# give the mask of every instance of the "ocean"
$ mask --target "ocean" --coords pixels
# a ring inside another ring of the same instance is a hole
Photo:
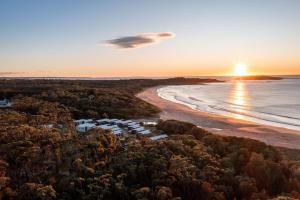
[[[240,81],[229,81],[221,83],[214,83],[203,85],[193,85],[171,86],[162,87],[157,90],[159,96],[165,99],[188,106],[196,110],[222,115],[268,125],[286,128],[296,130],[300,130],[300,77],[293,77],[280,80]]]

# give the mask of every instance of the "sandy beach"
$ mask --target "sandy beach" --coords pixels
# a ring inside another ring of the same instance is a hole
[[[212,114],[203,112],[196,110],[184,105],[175,103],[164,99],[158,96],[157,91],[158,87],[153,87],[155,88],[150,88],[136,95],[140,98],[160,108],[162,111],[160,114],[160,118],[164,120],[172,119],[189,122],[206,129],[212,133],[227,136],[233,136],[250,138],[264,142],[270,145],[284,147],[294,149],[300,149],[300,131],[297,131],[283,128],[264,125],[259,124],[243,120]]]

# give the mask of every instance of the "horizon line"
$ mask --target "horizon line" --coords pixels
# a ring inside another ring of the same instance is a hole
[[[238,77],[234,75],[199,75],[197,76],[101,76],[96,77],[86,76],[0,76],[0,79],[48,79],[46,78],[53,79],[68,78],[73,79],[75,78],[88,79],[132,79],[130,78],[137,79],[142,79],[161,78],[176,78],[180,77],[187,78],[208,77]],[[262,74],[258,74],[256,75],[246,75],[246,77],[249,76],[300,76],[300,74],[278,74],[268,75]]]

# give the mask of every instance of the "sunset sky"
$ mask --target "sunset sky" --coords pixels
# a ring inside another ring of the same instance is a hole
[[[300,74],[300,0],[218,0],[203,1],[197,0],[150,0],[25,0],[1,0],[0,5],[0,76],[65,76],[88,77],[131,76],[190,76],[213,75],[232,75],[236,63],[245,63],[248,67],[249,74]]]

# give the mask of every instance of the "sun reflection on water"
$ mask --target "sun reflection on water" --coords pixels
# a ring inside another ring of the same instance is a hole
[[[242,114],[243,113],[245,112],[245,107],[249,106],[248,105],[247,98],[248,100],[248,94],[246,86],[244,82],[240,81],[236,82],[235,82],[234,86],[231,92],[231,99],[233,111],[237,113],[234,114],[234,117],[240,119],[244,119],[244,117]],[[239,114],[240,112],[241,114]]]

